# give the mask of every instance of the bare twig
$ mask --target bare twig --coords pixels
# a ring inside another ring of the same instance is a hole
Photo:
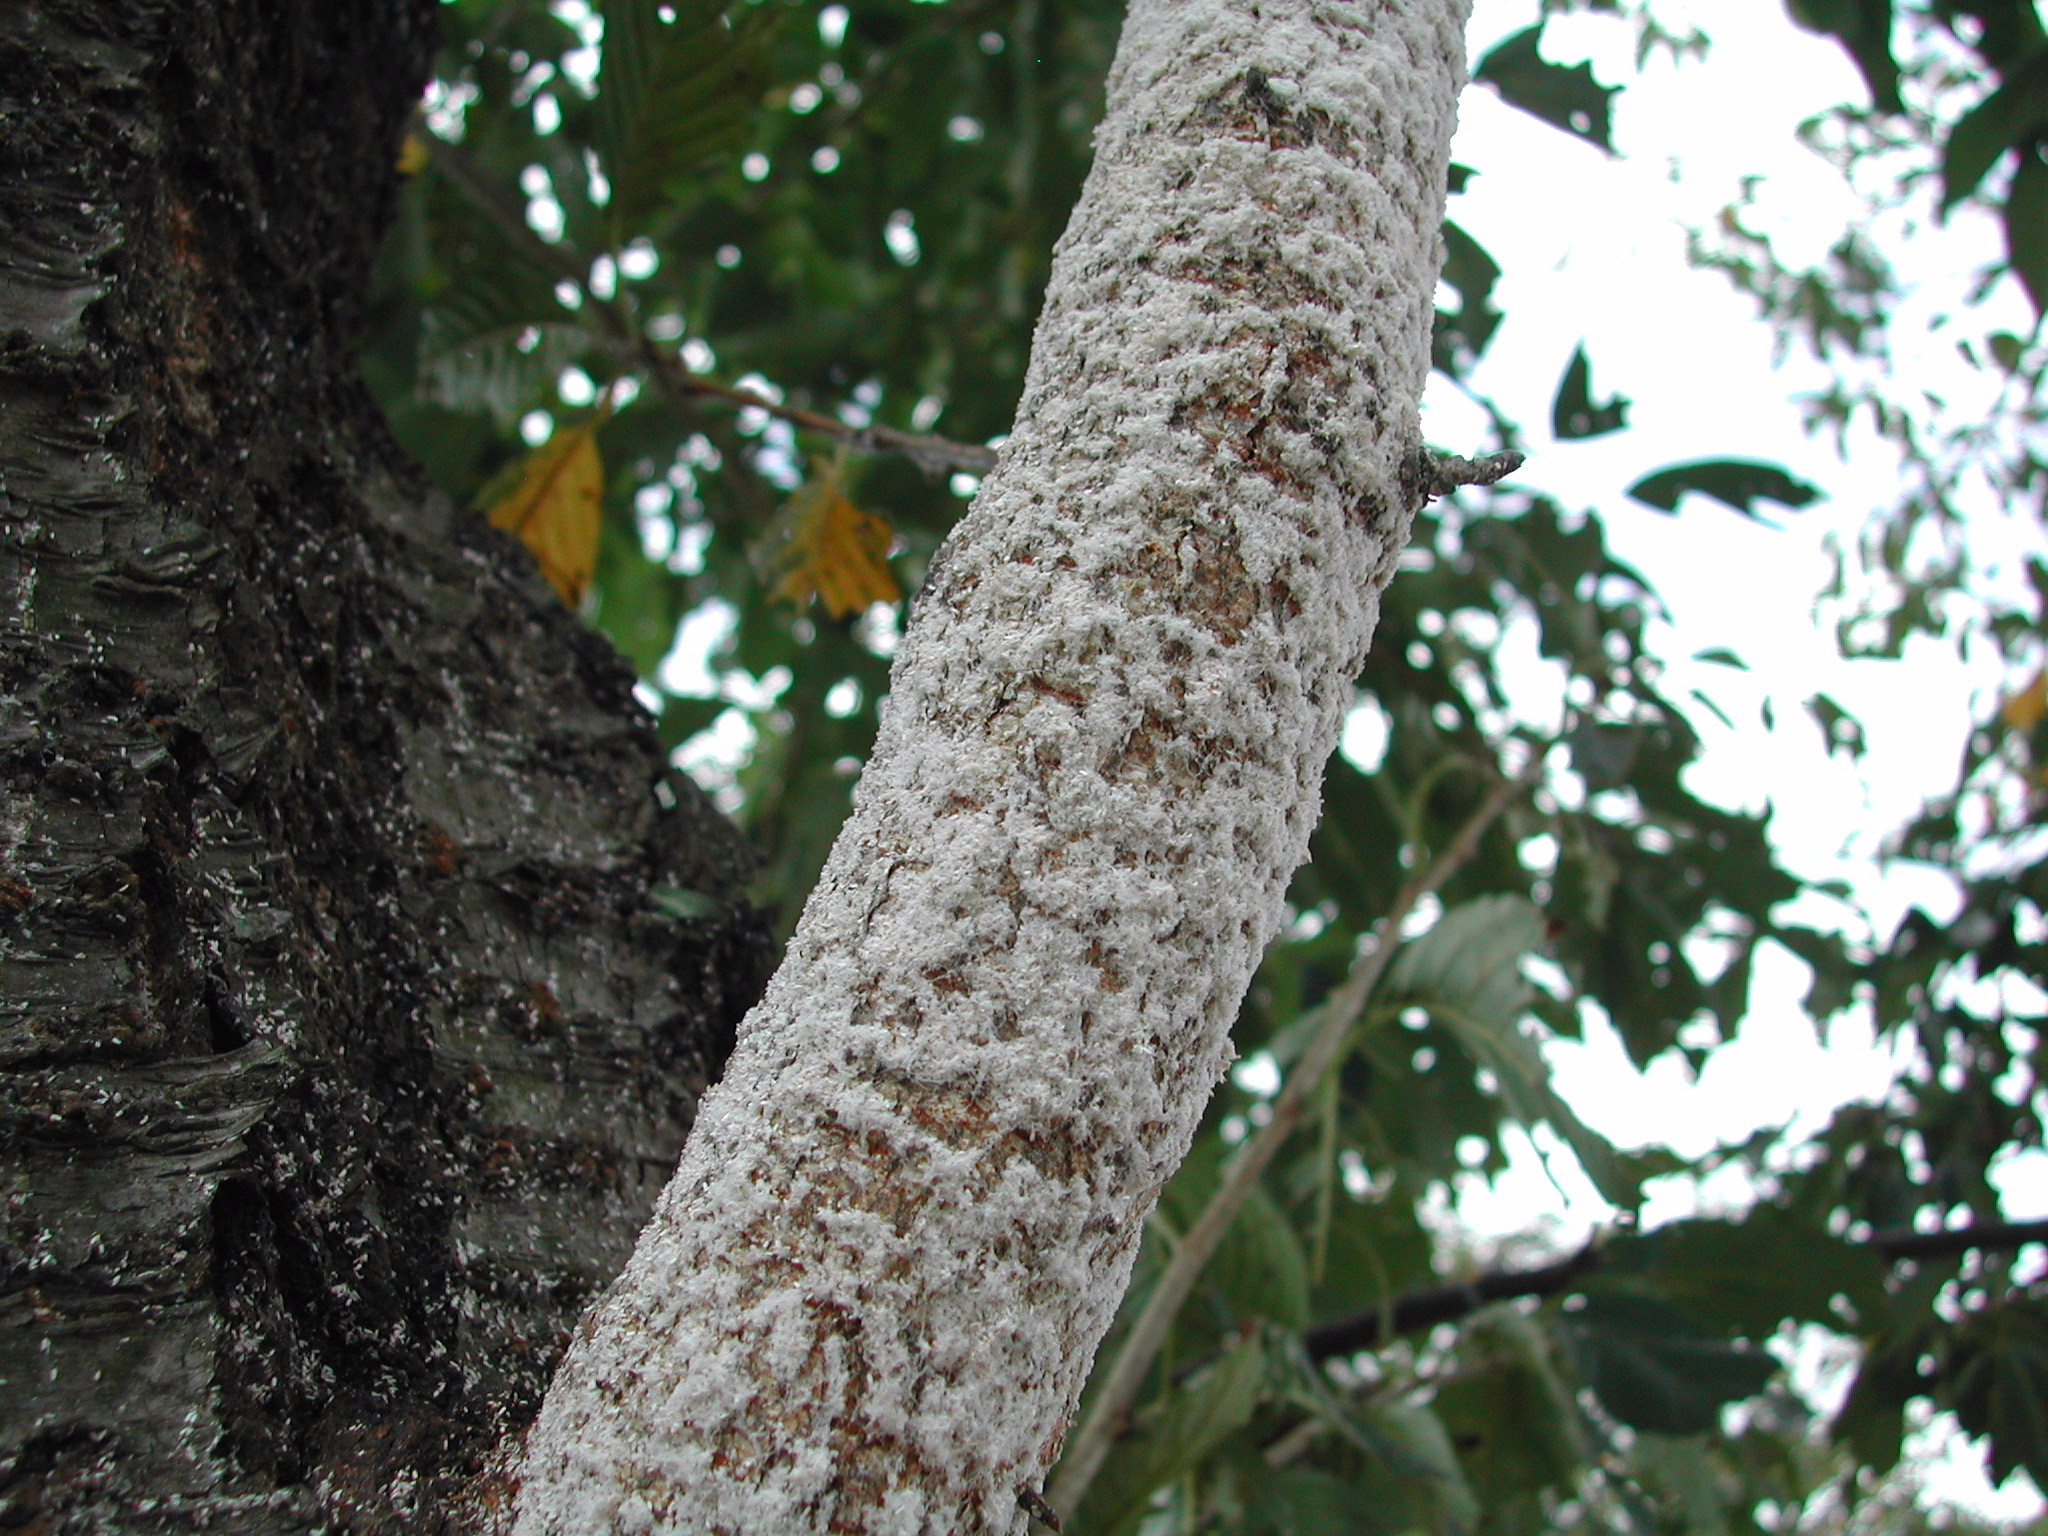
[[[1985,1223],[1930,1232],[1888,1231],[1875,1233],[1866,1241],[1884,1257],[1892,1261],[1921,1260],[1957,1256],[1968,1251],[1995,1251],[2015,1249],[2033,1243],[2048,1243],[2048,1220],[2014,1223]]]
[[[664,349],[645,333],[627,306],[591,291],[589,263],[570,247],[545,242],[527,223],[522,212],[511,204],[458,147],[423,133],[435,168],[528,258],[576,290],[620,355],[622,365],[645,369],[671,398],[703,397],[761,411],[864,453],[889,452],[906,456],[930,472],[957,469],[983,475],[995,465],[996,453],[992,448],[881,426],[857,427],[826,414],[777,402],[761,394],[689,370],[674,353]]]
[[[1318,1361],[1371,1350],[1398,1336],[1458,1320],[1491,1303],[1526,1296],[1552,1296],[1569,1289],[1577,1280],[1602,1268],[1607,1258],[1597,1237],[1568,1258],[1532,1269],[1488,1272],[1470,1280],[1426,1288],[1395,1298],[1390,1305],[1361,1311],[1316,1325],[1303,1334],[1303,1347],[1311,1359]]]
[[[883,425],[859,427],[808,409],[778,403],[755,392],[690,372],[676,356],[662,351],[650,341],[642,341],[637,358],[669,394],[707,397],[758,410],[843,443],[857,452],[893,452],[909,458],[928,470],[958,469],[980,474],[994,468],[996,450],[934,436],[910,433]]]
[[[621,306],[592,294],[589,289],[590,263],[571,248],[546,241],[527,223],[524,212],[503,195],[499,188],[477,169],[470,157],[458,146],[424,132],[419,139],[429,147],[432,166],[526,258],[576,290],[613,341],[635,340],[640,334]]]
[[[1018,1505],[1037,1522],[1056,1532],[1064,1530],[1062,1517],[1037,1490],[1027,1484],[1019,1487],[1017,1491]]]
[[[1522,466],[1526,457],[1519,451],[1509,450],[1476,459],[1447,454],[1424,451],[1421,457],[1421,488],[1425,496],[1432,498],[1444,496],[1466,485],[1493,485]]]
[[[1430,1287],[1396,1298],[1387,1307],[1364,1310],[1312,1326],[1302,1337],[1309,1358],[1323,1360],[1376,1348],[1397,1336],[1456,1321],[1491,1303],[1525,1297],[1548,1298],[1573,1289],[1578,1281],[1603,1269],[1608,1259],[1603,1244],[1597,1237],[1576,1253],[1560,1261],[1524,1270],[1503,1270],[1481,1274],[1468,1281]],[[2048,1220],[2016,1223],[1985,1223],[1930,1232],[1890,1231],[1875,1233],[1863,1243],[1891,1263],[1957,1257],[1965,1252],[2013,1250],[2032,1243],[2048,1243]]]
[[[1473,854],[1482,835],[1539,775],[1544,754],[1538,749],[1521,775],[1500,781],[1442,852],[1404,885],[1375,930],[1376,940],[1324,1003],[1324,1018],[1272,1106],[1269,1121],[1239,1150],[1205,1209],[1180,1240],[1101,1384],[1088,1413],[1063,1455],[1048,1497],[1061,1510],[1078,1510],[1184,1301],[1277,1151],[1302,1118],[1311,1095],[1341,1056],[1353,1026],[1398,947],[1401,928],[1423,899],[1435,893]]]

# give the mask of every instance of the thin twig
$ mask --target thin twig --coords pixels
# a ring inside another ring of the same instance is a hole
[[[1466,485],[1491,486],[1520,468],[1526,457],[1518,450],[1507,450],[1476,459],[1445,453],[1422,452],[1422,489],[1429,498],[1442,497]]]
[[[1544,755],[1539,748],[1521,775],[1500,781],[1441,853],[1405,884],[1375,930],[1376,943],[1353,963],[1351,970],[1325,1002],[1322,1022],[1271,1107],[1271,1117],[1239,1151],[1203,1212],[1182,1237],[1098,1389],[1090,1409],[1060,1461],[1048,1498],[1062,1511],[1078,1510],[1184,1301],[1273,1158],[1301,1118],[1312,1093],[1341,1056],[1353,1026],[1399,945],[1401,929],[1419,904],[1435,892],[1472,856],[1482,835],[1539,775]]]
[[[1576,1288],[1578,1282],[1604,1268],[1608,1255],[1603,1241],[1597,1237],[1568,1258],[1528,1269],[1484,1272],[1467,1281],[1424,1288],[1396,1298],[1390,1306],[1365,1309],[1317,1324],[1303,1333],[1303,1347],[1311,1360],[1323,1360],[1378,1348],[1394,1337],[1462,1319],[1485,1305],[1517,1298],[1548,1298]],[[2033,1243],[2048,1243],[2048,1220],[2016,1223],[1984,1223],[1929,1232],[1887,1231],[1872,1234],[1859,1243],[1890,1263],[1958,1257],[1967,1252],[2010,1251]]]
[[[1607,1260],[1601,1239],[1596,1236],[1577,1252],[1561,1260],[1535,1268],[1484,1273],[1466,1281],[1434,1286],[1397,1297],[1390,1306],[1370,1308],[1312,1326],[1303,1335],[1303,1348],[1311,1360],[1320,1361],[1376,1348],[1399,1336],[1459,1320],[1493,1302],[1523,1297],[1550,1297],[1568,1289],[1580,1279],[1602,1268]]]
[[[1485,1306],[1513,1298],[1550,1298],[1577,1288],[1579,1281],[1604,1269],[1608,1258],[1604,1235],[1596,1234],[1575,1254],[1538,1268],[1486,1272],[1469,1280],[1411,1292],[1382,1307],[1363,1310],[1313,1326],[1301,1337],[1306,1355],[1317,1362],[1379,1348],[1399,1335],[1461,1320]],[[1900,1229],[1875,1233],[1859,1242],[1890,1263],[1956,1257],[1967,1252],[2009,1251],[2048,1240],[2048,1220],[2016,1223],[1985,1223],[1924,1233]],[[1327,1430],[1327,1421],[1310,1415],[1265,1448],[1264,1459],[1272,1467],[1286,1466]]]
[[[652,342],[643,342],[638,359],[669,394],[709,397],[761,411],[850,446],[855,452],[891,452],[903,455],[927,469],[961,469],[982,475],[994,467],[997,450],[934,436],[911,433],[883,425],[857,427],[815,411],[778,403],[753,391],[690,372],[678,358],[657,348]]]
[[[1991,1251],[2017,1249],[2028,1244],[2048,1242],[2048,1219],[2016,1223],[1984,1223],[1929,1232],[1897,1231],[1876,1232],[1866,1241],[1882,1255],[1891,1261],[1920,1260],[1958,1256],[1973,1250]]]
[[[510,202],[461,148],[429,133],[422,133],[419,140],[429,146],[432,167],[527,258],[573,288],[601,323],[609,338],[620,343],[640,339],[640,332],[621,306],[592,294],[589,287],[590,265],[571,247],[547,242],[528,224],[522,211]]]
[[[450,184],[500,230],[525,256],[576,290],[628,366],[644,368],[669,396],[709,398],[760,411],[863,452],[893,452],[909,458],[927,470],[957,469],[985,475],[997,461],[995,449],[879,425],[859,428],[826,414],[776,402],[764,395],[688,370],[677,355],[649,338],[625,304],[596,295],[590,288],[589,265],[572,248],[543,240],[458,147],[424,133],[435,168],[447,177]]]

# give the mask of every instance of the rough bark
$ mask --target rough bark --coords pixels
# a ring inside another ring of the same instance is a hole
[[[430,492],[392,444],[349,359],[350,330],[390,199],[399,131],[425,73],[434,0],[20,0],[0,4],[0,1180],[0,1526],[48,1532],[439,1531],[452,1490],[503,1426],[528,1415],[576,1312],[623,1260],[761,966],[751,922],[674,924],[648,906],[650,886],[734,891],[745,854],[691,788],[666,772],[621,663],[554,603],[521,551]]]
[[[1021,1530],[1020,1490],[1038,1489],[1128,1277],[1146,1212],[1180,1159],[1229,1055],[1228,1030],[1317,817],[1320,782],[1413,510],[1433,479],[1418,442],[1447,155],[1463,67],[1459,0],[1137,0],[1127,20],[1093,172],[1058,254],[1016,430],[978,501],[944,549],[913,619],[853,817],[626,1273],[579,1332],[530,1443],[519,1507],[523,1535],[599,1531],[976,1533]]]

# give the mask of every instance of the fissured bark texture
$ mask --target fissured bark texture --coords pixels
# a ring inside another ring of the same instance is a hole
[[[764,966],[762,928],[735,898],[748,856],[694,789],[666,769],[620,660],[555,603],[520,550],[429,490],[394,447],[347,354],[352,321],[391,198],[398,142],[432,48],[433,0],[0,0],[0,1190],[0,1527],[52,1532],[441,1531],[471,1519],[456,1491],[501,1429],[527,1415],[579,1309],[624,1259]],[[723,919],[678,923],[649,904],[650,889],[680,886],[728,899]]]

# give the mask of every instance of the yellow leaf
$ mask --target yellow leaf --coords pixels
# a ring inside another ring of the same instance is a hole
[[[774,595],[800,606],[816,596],[833,618],[862,614],[874,602],[896,603],[903,594],[886,562],[894,532],[887,519],[859,508],[844,495],[840,463],[836,462],[793,494],[783,520],[785,541],[775,558],[783,570],[773,589]]]
[[[425,169],[431,160],[431,150],[418,129],[414,128],[408,132],[402,144],[397,161],[397,169],[400,175],[408,177],[416,175]]]
[[[569,607],[578,607],[596,568],[604,469],[594,436],[601,419],[556,429],[548,441],[528,454],[520,463],[508,491],[493,498],[492,487],[486,487],[487,515],[493,526],[515,534],[535,556],[542,573]]]
[[[2002,708],[2003,717],[2009,729],[2023,734],[2031,732],[2048,711],[2048,669],[2038,673],[2026,687],[2005,699]]]

